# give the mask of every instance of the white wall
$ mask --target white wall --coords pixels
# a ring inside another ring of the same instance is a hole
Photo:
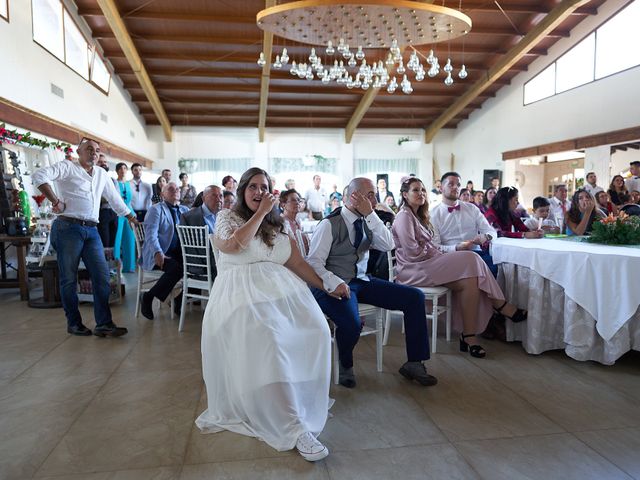
[[[31,2],[27,0],[10,1],[10,23],[0,20],[0,43],[6,48],[2,48],[2,73],[0,77],[0,96],[20,105],[52,118],[64,124],[84,130],[131,151],[154,160],[158,152],[157,147],[148,138],[142,118],[137,114],[137,109],[129,100],[129,95],[120,88],[117,79],[112,79],[110,92],[107,96],[39,45],[32,40]],[[64,90],[64,99],[51,93],[51,82]],[[101,112],[108,116],[107,124],[101,120]]]
[[[640,67],[628,70],[523,107],[523,85],[625,4],[627,0],[610,0],[600,7],[598,15],[588,17],[573,30],[570,37],[557,42],[549,51],[549,55],[538,59],[529,67],[529,71],[517,75],[510,86],[503,87],[494,98],[487,100],[480,109],[472,113],[469,119],[460,123],[455,133],[451,152],[455,154],[456,168],[465,178],[469,177],[478,185],[482,178],[482,169],[505,168],[502,161],[502,152],[640,125],[640,110],[637,105],[640,100]],[[473,72],[469,78],[473,82]]]

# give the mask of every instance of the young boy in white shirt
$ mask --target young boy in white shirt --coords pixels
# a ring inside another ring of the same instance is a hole
[[[540,228],[546,232],[555,234],[560,233],[560,229],[556,223],[554,218],[549,216],[550,207],[550,203],[547,198],[539,196],[533,199],[533,215],[524,221],[524,224],[531,230],[537,230]]]

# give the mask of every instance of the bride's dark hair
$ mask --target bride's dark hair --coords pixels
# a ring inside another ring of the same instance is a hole
[[[268,190],[273,194],[270,177],[266,171],[257,167],[252,167],[242,174],[237,187],[237,199],[233,210],[242,218],[247,221],[256,213],[248,207],[245,200],[245,191],[253,177],[257,175],[263,175],[267,178]],[[265,216],[257,232],[261,237],[263,242],[272,248],[274,244],[273,239],[277,233],[284,233],[284,226],[282,217],[277,210],[277,204],[273,209]]]

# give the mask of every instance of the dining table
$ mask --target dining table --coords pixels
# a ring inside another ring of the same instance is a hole
[[[521,341],[523,347],[528,353],[537,354],[550,350],[563,349],[569,357],[582,361],[593,360],[609,366],[629,350],[640,350],[640,289],[638,285],[640,278],[640,245],[616,246],[589,243],[585,237],[556,235],[538,239],[518,239],[502,237],[492,241],[491,250],[493,261],[499,267],[498,280],[508,301],[528,310],[528,320],[518,323],[506,322],[507,341]]]

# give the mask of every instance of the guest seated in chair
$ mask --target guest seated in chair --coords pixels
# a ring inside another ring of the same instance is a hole
[[[314,232],[307,261],[323,281],[324,289],[311,289],[322,310],[337,326],[335,334],[339,356],[339,383],[348,388],[355,387],[356,381],[353,369],[353,350],[359,339],[362,325],[358,310],[358,302],[365,303],[386,309],[403,311],[406,334],[406,346],[408,361],[399,369],[402,375],[425,386],[436,385],[437,379],[427,373],[423,361],[429,360],[429,344],[425,318],[425,299],[421,290],[385,281],[365,274],[370,247],[387,252],[395,247],[390,232],[374,211],[376,205],[375,186],[371,180],[364,178],[355,178],[350,183],[344,196],[345,206],[338,209],[319,223]]]
[[[559,234],[560,230],[553,217],[550,217],[550,203],[548,199],[540,196],[533,199],[533,209],[534,211],[532,216],[524,220],[524,224],[531,230],[541,229],[546,233]]]
[[[490,269],[495,278],[497,275],[497,268],[493,263],[489,250],[489,241],[497,236],[495,229],[491,227],[482,213],[475,205],[458,199],[461,186],[459,173],[453,172],[446,172],[441,179],[441,186],[443,194],[442,202],[434,207],[431,213],[431,222],[439,233],[442,251],[449,252],[464,250],[470,250],[480,256]]]
[[[518,207],[518,190],[513,187],[503,187],[498,190],[490,208],[485,215],[489,224],[496,229],[499,237],[520,238],[542,238],[545,232],[541,229],[529,230],[515,212]]]
[[[601,218],[604,218],[604,214],[596,207],[594,198],[585,189],[578,189],[572,197],[571,205],[565,219],[566,229],[567,235],[585,235],[591,233],[593,222]]]
[[[610,200],[608,193],[604,191],[600,191],[595,194],[596,205],[605,216],[611,214],[616,215],[618,214],[618,210],[617,206],[613,204]]]
[[[150,290],[141,295],[141,312],[148,320],[153,320],[152,302],[154,297],[164,302],[175,286],[183,278],[183,269],[182,256],[176,226],[181,223],[181,216],[188,211],[187,207],[179,204],[180,200],[180,189],[175,183],[171,182],[162,189],[163,201],[150,207],[145,218],[145,239],[142,251],[142,268],[148,271],[161,269],[164,273]],[[174,305],[175,313],[179,315],[181,295],[178,295]]]
[[[634,201],[634,197],[630,194],[621,194],[620,199],[622,203],[620,210],[628,215],[636,216],[640,216],[640,205],[637,204],[637,200]]]
[[[487,266],[478,255],[470,251],[451,251],[445,254],[441,249],[438,232],[430,221],[428,209],[427,191],[423,183],[418,178],[410,178],[401,185],[401,207],[392,228],[396,248],[397,272],[396,281],[403,284],[424,287],[445,286],[453,291],[453,327],[460,332],[460,351],[465,352],[469,351],[472,357],[483,358],[487,352],[478,343],[477,335],[485,330],[494,310],[506,316],[516,322],[525,320],[528,313],[506,302],[503,293]]]

